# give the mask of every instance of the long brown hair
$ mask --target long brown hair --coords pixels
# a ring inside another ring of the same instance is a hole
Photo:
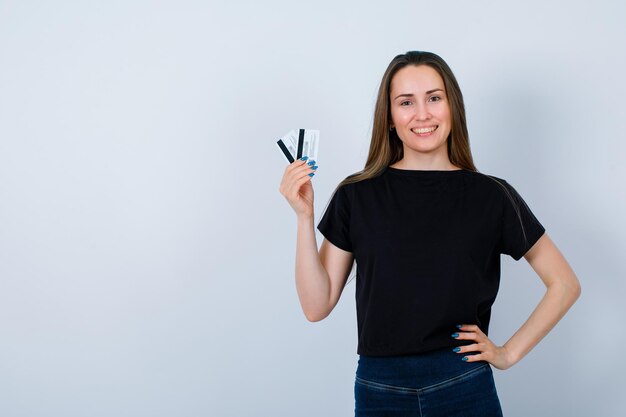
[[[460,88],[453,73],[445,61],[435,53],[423,51],[410,51],[393,58],[382,77],[375,106],[371,140],[368,156],[363,170],[350,175],[338,184],[337,189],[343,185],[375,177],[381,174],[387,166],[391,165],[403,157],[403,145],[395,130],[390,131],[391,122],[390,99],[390,88],[393,77],[399,70],[409,65],[426,65],[436,70],[443,80],[452,118],[451,130],[447,140],[448,157],[451,163],[466,170],[477,171],[471,154],[463,98]]]

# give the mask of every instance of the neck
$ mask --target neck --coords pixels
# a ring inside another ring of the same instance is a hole
[[[389,166],[396,169],[414,170],[458,170],[462,168],[454,165],[447,160],[441,162],[435,161],[431,161],[431,163],[427,163],[425,162],[421,163],[418,161],[408,161],[404,158]]]

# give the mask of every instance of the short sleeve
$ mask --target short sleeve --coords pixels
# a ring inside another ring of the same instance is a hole
[[[352,252],[353,248],[350,236],[350,225],[351,203],[346,185],[343,185],[336,190],[331,199],[321,219],[318,224],[317,228],[325,237],[329,241],[334,245],[346,251]]]
[[[514,260],[518,261],[539,239],[545,231],[544,227],[540,222],[514,187],[504,180],[501,180],[508,192],[505,192],[503,213],[502,218],[500,242],[500,253],[510,255]]]

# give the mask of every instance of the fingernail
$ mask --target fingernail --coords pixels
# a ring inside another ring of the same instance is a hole
[[[311,166],[315,164],[315,160],[312,160],[308,162],[308,165],[312,165]]]
[[[304,156],[299,159],[303,161],[304,161],[308,159],[308,156]]]
[[[316,174],[315,173],[312,173],[308,174],[310,177],[312,177]]]
[[[319,167],[317,166],[313,166],[312,169],[315,170]]]
[[[462,359],[463,361],[467,361],[469,359],[467,357],[463,357]]]
[[[461,349],[460,348],[460,347],[457,347],[453,349],[453,351],[458,353],[458,351],[459,353]]]
[[[451,335],[453,338],[456,338],[460,335],[457,333],[455,333]]]
[[[460,327],[461,329],[463,325],[459,324],[460,325],[455,326],[460,329]]]

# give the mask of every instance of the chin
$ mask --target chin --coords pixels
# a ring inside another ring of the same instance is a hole
[[[412,143],[410,147],[405,145],[405,149],[408,148],[411,150],[416,152],[427,153],[433,152],[439,149],[439,148],[446,147],[446,141],[444,141],[436,144],[428,143],[430,144],[424,143],[420,144]]]

